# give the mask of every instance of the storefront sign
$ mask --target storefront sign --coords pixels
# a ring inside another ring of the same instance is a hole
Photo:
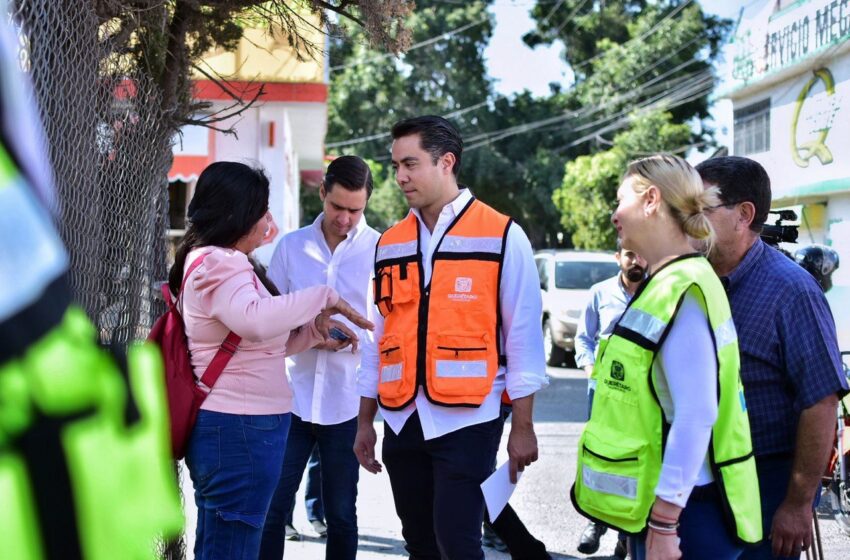
[[[813,76],[805,83],[797,98],[791,124],[791,152],[794,163],[801,167],[808,167],[810,158],[817,157],[823,166],[829,164],[833,161],[833,155],[825,143],[839,109],[835,95],[835,83],[831,72],[826,67],[815,71]],[[798,138],[798,129],[801,129],[800,122],[803,111],[813,89],[821,81],[825,90],[811,102],[810,123],[808,134],[813,137],[801,143]]]
[[[745,13],[734,38],[732,76],[735,82],[752,83],[767,75],[792,65],[817,52],[850,39],[850,0],[801,0],[780,11],[774,13],[775,1],[765,1],[760,8],[751,9],[751,13]]]

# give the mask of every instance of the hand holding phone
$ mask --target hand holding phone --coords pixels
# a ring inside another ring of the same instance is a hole
[[[335,326],[330,328],[328,332],[330,337],[335,340],[342,341],[348,341],[350,337],[340,329]]]

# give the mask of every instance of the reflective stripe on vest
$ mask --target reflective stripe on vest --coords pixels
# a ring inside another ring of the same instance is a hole
[[[666,332],[668,324],[654,316],[639,309],[630,308],[623,315],[617,326],[623,329],[627,329],[637,334],[656,345],[660,342],[662,335]],[[737,343],[737,333],[735,329],[733,320],[731,317],[714,329],[714,336],[718,349],[733,343]]]
[[[378,398],[383,409],[400,410],[414,400],[420,385],[429,401],[444,406],[478,407],[490,392],[498,370],[500,350],[498,302],[500,272],[510,219],[474,198],[459,214],[439,242],[432,259],[432,275],[428,286],[424,284],[418,234],[419,223],[413,212],[383,234],[376,249],[374,292],[376,305],[384,318],[384,334],[378,344],[380,362],[379,373]]]
[[[713,427],[708,457],[732,533],[743,543],[755,543],[762,539],[760,501],[747,414],[739,372],[740,360],[736,334],[724,288],[707,262],[702,256],[686,255],[662,267],[639,289],[598,356],[594,370],[597,385],[591,417],[580,439],[577,477],[571,494],[575,505],[585,515],[628,533],[636,534],[644,530],[653,502],[662,464],[666,432],[668,425],[656,396],[652,368],[656,355],[685,295],[690,291],[695,294],[706,315],[713,333],[718,362],[718,418]]]

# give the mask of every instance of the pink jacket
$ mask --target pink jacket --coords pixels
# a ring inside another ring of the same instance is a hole
[[[291,411],[292,392],[286,377],[285,356],[308,349],[322,340],[312,321],[324,308],[335,305],[340,297],[331,287],[317,286],[280,296],[271,296],[256,276],[246,255],[236,250],[205,246],[191,251],[186,260],[186,268],[203,252],[210,252],[187,280],[181,300],[183,316],[195,374],[199,379],[230,330],[242,337],[239,349],[231,359],[201,408],[206,410],[243,415],[279,414]]]

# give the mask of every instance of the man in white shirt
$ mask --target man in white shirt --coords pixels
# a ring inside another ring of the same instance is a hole
[[[372,289],[376,306],[369,306],[370,318],[376,322],[375,332],[366,334],[358,380],[361,401],[355,452],[362,467],[375,474],[383,468],[375,457],[376,433],[373,424],[379,405],[385,422],[382,458],[390,477],[396,510],[401,520],[406,547],[412,558],[482,560],[481,529],[484,507],[480,484],[489,476],[501,434],[500,401],[505,390],[513,402],[513,417],[508,444],[511,479],[537,459],[538,451],[532,420],[533,394],[547,385],[540,318],[542,309],[537,272],[529,240],[518,225],[477,200],[457,182],[463,143],[457,130],[442,117],[425,116],[398,122],[393,128],[392,162],[397,181],[411,208],[411,214],[383,234],[376,252],[376,279]]]
[[[595,355],[600,337],[609,335],[646,275],[646,261],[633,251],[622,247],[618,238],[618,247],[615,256],[621,272],[616,276],[593,285],[590,290],[590,298],[579,320],[575,341],[577,366],[585,370],[588,377],[588,419],[590,414],[596,381],[591,377],[595,360]],[[584,554],[593,554],[599,549],[601,535],[606,532],[607,527],[590,521],[582,534],[577,549]],[[627,553],[625,535],[619,534],[614,556],[625,559]]]
[[[353,451],[359,401],[356,378],[359,355],[349,348],[337,351],[342,344],[325,343],[287,359],[288,376],[294,394],[292,419],[281,477],[266,520],[260,558],[279,560],[283,556],[285,519],[292,506],[305,467],[314,448],[319,449],[323,502],[327,525],[326,559],[355,559],[358,541],[356,502],[359,465]],[[378,233],[367,225],[363,213],[372,190],[372,177],[366,162],[354,156],[341,156],[329,165],[319,193],[323,203],[323,211],[312,224],[287,235],[279,242],[271,261],[268,274],[283,294],[320,284],[332,287],[359,312],[366,314],[366,300]],[[362,331],[352,324],[347,324],[363,340]]]

